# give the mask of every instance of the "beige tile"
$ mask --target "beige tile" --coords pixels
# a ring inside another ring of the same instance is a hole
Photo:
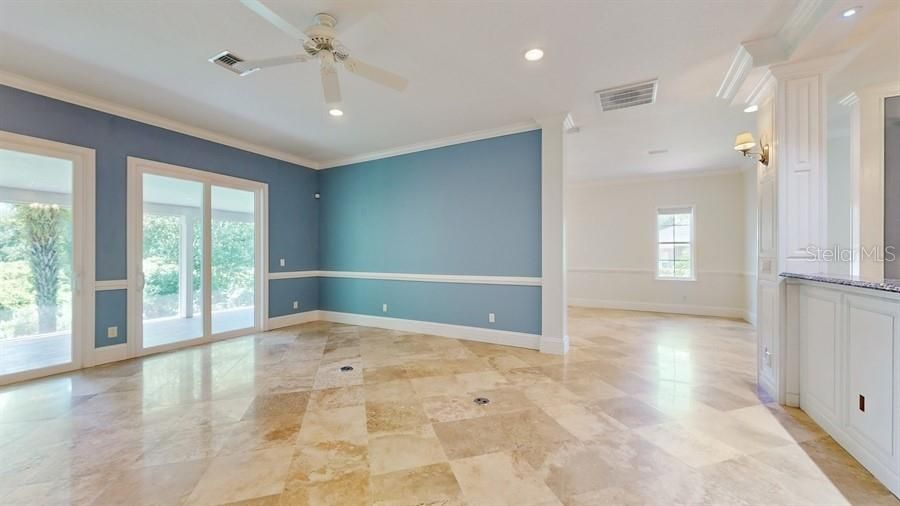
[[[507,450],[515,446],[505,431],[500,416],[487,416],[483,417],[440,423],[434,423],[433,427],[443,447],[448,458],[453,459],[465,458],[503,450]]]
[[[369,439],[369,452],[370,472],[374,475],[387,473],[399,470],[425,466],[431,464],[448,461],[441,444],[430,424],[426,424],[410,429],[373,435]]]
[[[774,435],[764,428],[760,429],[758,425],[740,420],[725,413],[706,418],[686,420],[681,420],[682,425],[695,431],[703,433],[745,454],[750,454],[791,444],[790,440]]]
[[[439,395],[422,399],[422,405],[425,412],[431,421],[436,422],[446,422],[484,416],[488,414],[484,407],[475,403],[472,397],[468,395]]]
[[[354,406],[363,405],[365,401],[364,388],[360,385],[354,386],[330,388],[331,389],[318,390],[311,392],[307,410],[323,410]]]
[[[388,432],[412,428],[429,422],[420,402],[412,400],[407,402],[366,402],[366,426],[369,433]]]
[[[549,416],[571,434],[582,440],[588,441],[610,432],[628,430],[626,426],[601,412],[588,410],[578,404],[562,404],[542,408]]]
[[[304,444],[331,441],[365,441],[367,437],[366,424],[366,410],[364,405],[360,405],[334,409],[310,411],[306,413],[299,433],[297,441]]]
[[[465,392],[465,385],[454,375],[448,375],[446,376],[434,376],[418,378],[414,378],[410,381],[419,397],[428,397],[444,395],[458,395]]]
[[[633,431],[640,436],[660,448],[667,453],[677,458],[686,464],[696,468],[739,457],[742,453],[719,441],[700,432],[694,431],[684,427],[677,423],[666,423],[666,424],[641,427]]]
[[[295,415],[286,415],[279,418],[253,418],[235,424],[233,428],[221,449],[220,454],[242,453],[287,445],[292,446],[296,440],[301,427],[300,421]]]
[[[557,498],[529,465],[507,453],[493,453],[484,455],[452,461],[450,465],[469,504],[523,506],[561,504]]]
[[[567,356],[548,355],[529,350],[410,333],[317,322],[0,388],[0,503],[7,504],[176,504],[180,502],[261,506],[309,504],[549,504],[586,505],[611,504],[899,504],[879,482],[799,410],[765,403],[755,384],[755,340],[752,327],[732,320],[572,307],[568,324],[573,347]],[[479,393],[492,399],[487,408],[470,402]],[[340,365],[353,365],[353,373],[340,373]]]
[[[252,452],[220,456],[214,458],[185,503],[187,505],[213,505],[279,494],[283,491],[294,449],[291,445]]]
[[[179,504],[194,488],[209,465],[210,461],[206,459],[132,469],[126,471],[111,481],[102,494],[96,499],[95,504],[110,506],[116,505],[129,506],[141,506]]]
[[[620,397],[599,401],[586,406],[588,410],[602,413],[614,419],[624,425],[630,428],[634,428],[663,423],[669,419],[665,414],[646,404],[630,397]]]
[[[278,417],[283,417],[287,415],[294,415],[300,420],[307,407],[308,401],[310,396],[309,392],[292,392],[280,394],[262,395],[257,396],[249,407],[243,418],[245,420],[253,418]]]
[[[508,382],[504,376],[496,371],[485,371],[457,374],[456,378],[463,388],[464,392],[473,392],[496,389],[506,386]]]
[[[417,394],[411,382],[406,379],[400,379],[368,384],[364,385],[365,397],[366,402],[400,402],[409,401],[416,398]]]
[[[369,454],[367,442],[356,442],[344,440],[332,440],[313,443],[299,443],[294,454],[288,477],[289,483],[298,482],[305,484],[335,480],[351,474],[364,473],[368,474],[369,470],[368,460]]]
[[[306,483],[297,481],[289,483],[279,498],[278,506],[328,506],[365,505],[371,503],[370,481],[368,472],[360,471],[340,476],[334,480]]]
[[[429,505],[454,506],[461,506],[465,504],[459,485],[448,463],[440,463],[418,468],[405,470],[371,477],[371,482],[374,505],[383,506]]]

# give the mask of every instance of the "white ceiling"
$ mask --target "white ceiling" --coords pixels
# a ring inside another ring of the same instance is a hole
[[[301,28],[309,25],[315,12],[326,11],[337,16],[339,37],[357,57],[409,77],[410,87],[398,94],[344,72],[340,73],[346,116],[337,120],[326,115],[316,65],[308,64],[269,69],[242,79],[205,61],[225,48],[247,59],[295,53],[299,45],[234,0],[130,1],[92,0],[2,0],[0,8],[0,69],[306,158],[324,162],[522,122],[551,112],[570,111],[582,130],[569,138],[570,177],[580,179],[692,170],[731,169],[742,163],[730,147],[735,132],[751,128],[755,118],[713,97],[739,42],[772,35],[798,0],[612,0],[380,1],[264,0],[267,5]],[[602,114],[594,108],[592,91],[650,78],[660,78],[658,104]],[[545,49],[545,59],[535,64],[524,61],[521,53],[535,45]],[[648,155],[646,151],[668,149],[665,155]]]

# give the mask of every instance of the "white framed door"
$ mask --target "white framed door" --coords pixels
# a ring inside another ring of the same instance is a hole
[[[266,270],[267,184],[153,161],[128,157],[128,265],[129,356],[138,356],[246,334],[262,330],[266,307]]]
[[[91,149],[23,135],[0,131],[0,272],[0,385],[77,369],[94,348],[95,151]]]

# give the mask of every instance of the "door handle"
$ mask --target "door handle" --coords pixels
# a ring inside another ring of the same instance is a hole
[[[143,290],[145,286],[145,277],[143,272],[139,272],[141,273],[138,273],[138,289]]]

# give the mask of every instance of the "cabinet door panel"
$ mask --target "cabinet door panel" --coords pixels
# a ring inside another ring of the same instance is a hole
[[[825,418],[833,424],[838,425],[839,371],[839,342],[838,335],[840,327],[839,321],[841,297],[839,293],[808,288],[803,288],[800,293],[800,334],[802,338],[804,369],[801,402],[803,408]]]
[[[894,359],[896,351],[898,315],[897,304],[864,297],[848,296],[847,313],[846,363],[847,367],[846,396],[846,425],[849,434],[891,468],[896,468],[894,436],[895,414],[894,389]]]

